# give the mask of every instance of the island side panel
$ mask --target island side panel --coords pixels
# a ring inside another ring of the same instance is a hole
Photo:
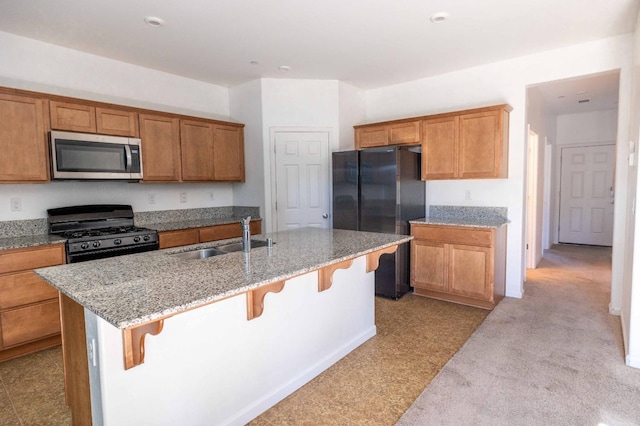
[[[124,370],[122,354],[122,332],[98,317],[98,364],[101,387],[103,422],[106,426],[137,424],[176,425],[245,424],[299,388],[375,334],[374,313],[374,273],[365,273],[366,263],[364,256],[357,259],[350,268],[334,272],[333,285],[326,291],[318,292],[318,271],[287,280],[281,292],[267,294],[264,301],[264,313],[248,322],[244,294],[174,316],[166,320],[161,334],[147,337],[145,362],[133,369]]]

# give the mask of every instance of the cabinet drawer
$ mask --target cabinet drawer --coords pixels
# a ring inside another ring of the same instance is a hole
[[[29,304],[56,298],[58,294],[57,290],[48,284],[33,272],[25,272],[21,273],[4,275],[0,276],[0,310],[12,308],[17,306]]]
[[[199,234],[200,242],[206,242],[227,239],[241,237],[242,235],[242,229],[240,223],[231,223],[233,224],[228,224],[212,226],[199,229]]]
[[[198,235],[198,229],[186,229],[188,230],[167,231],[159,232],[159,241],[160,249],[195,244],[199,242]]]
[[[0,313],[0,322],[2,333],[2,347],[5,348],[55,334],[60,333],[60,317],[58,300],[46,302]]]
[[[492,243],[492,230],[487,230],[475,228],[456,227],[430,226],[412,225],[411,234],[417,239],[436,241],[453,244],[459,244],[481,246],[485,246],[490,247]]]
[[[22,271],[43,267],[63,264],[65,263],[64,244],[55,244],[57,245],[46,246],[28,249],[16,249],[0,251],[0,274],[4,273]]]

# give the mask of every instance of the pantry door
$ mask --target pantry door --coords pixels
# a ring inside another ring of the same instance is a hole
[[[317,131],[276,131],[275,136],[275,173],[276,177],[275,192],[275,199],[276,231],[281,231],[306,227],[330,228],[330,216],[329,187],[330,183],[329,146],[329,132]]]
[[[561,149],[561,181],[559,235],[559,243],[565,243],[606,246],[611,246],[613,238],[613,225],[614,199],[613,186],[615,145],[603,145],[599,146],[567,147]]]

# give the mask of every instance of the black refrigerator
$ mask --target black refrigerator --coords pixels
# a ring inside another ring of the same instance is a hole
[[[396,147],[374,148],[357,151],[336,152],[332,154],[333,186],[333,228],[374,232],[402,234],[409,234],[409,220],[425,217],[425,183],[421,181],[420,150],[417,146]],[[401,244],[395,254],[381,255],[379,268],[375,271],[375,289],[376,295],[397,299],[410,290],[410,267],[409,244]]]

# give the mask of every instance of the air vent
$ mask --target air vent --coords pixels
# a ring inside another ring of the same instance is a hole
[[[590,101],[590,99],[580,99],[582,100],[578,100],[578,103],[582,104],[583,103],[589,103]]]

